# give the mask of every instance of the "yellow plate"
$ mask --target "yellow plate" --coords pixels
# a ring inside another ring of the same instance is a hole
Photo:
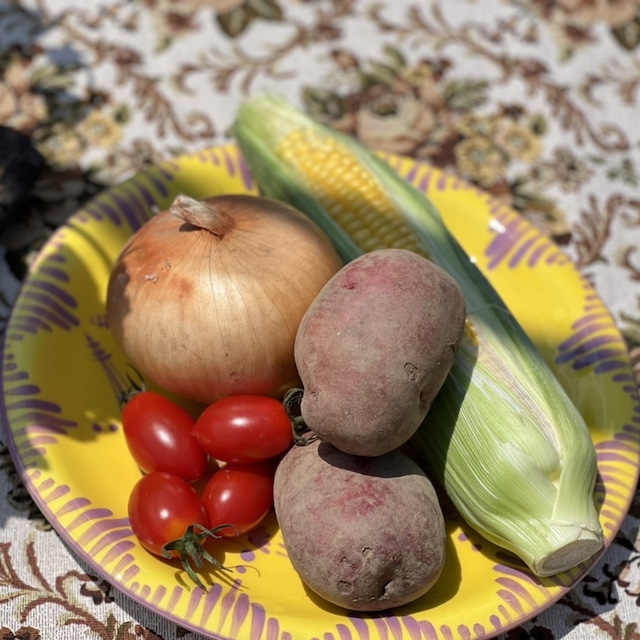
[[[176,566],[149,555],[138,545],[130,529],[126,509],[128,494],[140,474],[128,453],[119,420],[118,392],[127,385],[127,363],[114,344],[105,320],[105,292],[110,269],[126,239],[148,218],[154,207],[165,209],[179,192],[199,197],[232,192],[257,192],[235,145],[226,145],[168,162],[100,195],[61,227],[39,254],[17,300],[6,332],[3,372],[3,416],[14,461],[34,499],[68,545],[116,587],[135,600],[188,629],[218,638],[240,640],[293,639],[470,639],[494,636],[531,618],[566,593],[596,561],[549,579],[535,580],[517,559],[489,544],[456,518],[448,520],[448,558],[442,578],[425,597],[386,616],[349,615],[310,596],[289,564],[274,517],[252,535],[220,544],[218,558],[234,570],[229,576],[206,573],[211,589],[190,588]],[[491,280],[542,351],[587,419],[597,448],[599,468],[597,499],[608,546],[625,517],[638,477],[640,421],[636,386],[623,340],[599,297],[552,242],[507,208],[464,183],[429,166],[398,157],[385,156],[395,169],[432,198],[461,244]]]

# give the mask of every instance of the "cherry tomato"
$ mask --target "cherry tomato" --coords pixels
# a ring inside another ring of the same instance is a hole
[[[197,480],[203,476],[207,467],[207,455],[200,447],[192,432],[195,420],[186,410],[160,394],[150,391],[144,391],[135,395],[125,404],[122,414],[122,425],[129,451],[141,470],[145,473],[160,471],[176,475],[190,482]]]
[[[292,427],[291,422],[281,402],[271,397],[252,395],[232,395],[217,401],[208,406],[196,421],[193,433],[201,448],[212,457],[226,462],[243,463],[251,463],[275,457],[287,450],[292,444]]]
[[[142,546],[153,554],[161,556],[163,546],[183,537],[190,525],[199,525],[204,529],[209,529],[209,519],[202,500],[190,483],[180,477],[167,473],[155,471],[141,477],[135,485],[129,497],[128,512],[131,528]]]
[[[230,537],[248,532],[260,523],[270,511],[273,504],[273,484],[276,465],[271,460],[250,464],[230,463],[214,473],[205,487],[202,498],[210,522],[213,527],[229,524],[234,526],[218,530],[218,536]]]

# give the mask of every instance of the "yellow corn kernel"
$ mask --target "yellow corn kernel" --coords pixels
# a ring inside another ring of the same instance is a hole
[[[366,252],[389,247],[410,250],[428,257],[411,228],[406,223],[378,183],[353,157],[352,153],[336,140],[318,136],[310,130],[293,130],[278,141],[276,153],[295,167],[298,174],[312,194],[340,227]]]

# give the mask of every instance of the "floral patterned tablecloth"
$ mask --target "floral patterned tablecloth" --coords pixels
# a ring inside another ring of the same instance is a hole
[[[163,159],[227,141],[236,108],[245,96],[273,90],[321,120],[374,148],[418,158],[456,173],[505,202],[553,237],[593,284],[619,324],[640,377],[640,0],[100,0],[0,0],[0,332],[34,254],[55,228],[96,193]],[[26,640],[88,637],[115,640],[196,637],[126,599],[69,551],[39,514],[13,468],[6,446],[0,441],[0,638]],[[507,633],[506,637],[640,639],[640,502],[637,495],[618,537],[587,577],[568,595],[540,615]]]

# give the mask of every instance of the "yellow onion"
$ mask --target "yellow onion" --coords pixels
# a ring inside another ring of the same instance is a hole
[[[112,269],[107,292],[107,319],[116,342],[134,367],[159,387],[205,404],[232,394],[257,394],[281,398],[288,389],[300,384],[293,356],[294,341],[300,320],[319,291],[343,264],[327,236],[311,220],[289,205],[257,196],[227,195],[198,200],[182,195],[177,197],[167,211],[157,214],[129,239]]]

